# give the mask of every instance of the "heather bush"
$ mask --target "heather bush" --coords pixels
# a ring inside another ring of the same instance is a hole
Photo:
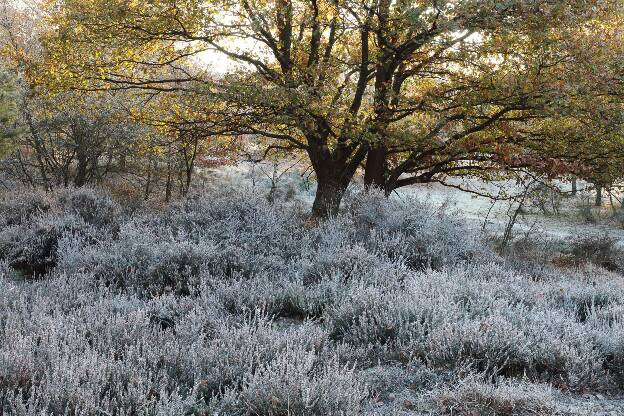
[[[548,241],[526,246],[515,258],[496,256],[476,235],[445,214],[415,201],[386,199],[376,194],[352,193],[341,215],[316,224],[309,222],[299,202],[271,204],[262,193],[221,189],[171,204],[169,208],[119,216],[116,204],[101,191],[88,189],[41,195],[48,205],[17,202],[23,213],[10,218],[4,213],[0,233],[0,414],[213,414],[230,415],[481,414],[558,414],[567,400],[581,393],[619,394],[624,387],[624,278],[615,267],[607,271],[594,256],[565,269],[549,262],[558,254]],[[18,279],[17,272],[37,273],[42,279]],[[538,258],[528,267],[523,258]]]
[[[264,366],[254,373],[250,373],[244,380],[241,389],[227,391],[219,406],[227,415],[285,415],[289,414],[306,416],[319,415],[362,415],[367,394],[365,386],[357,380],[355,373],[349,368],[340,366],[335,360],[320,362],[314,353],[289,348],[269,364]]]
[[[504,256],[503,261],[506,266],[521,274],[529,276],[536,280],[545,280],[556,279],[561,273],[561,268],[574,268],[577,264],[566,252],[566,243],[557,239],[539,235],[534,233],[525,235],[510,241]],[[492,245],[500,247],[500,238],[494,237],[491,242]]]
[[[609,270],[613,270],[624,271],[624,252],[616,246],[616,240],[605,234],[599,235],[586,235],[580,236],[573,241],[571,245],[570,252],[577,263],[584,263],[589,262],[605,268]]]
[[[475,380],[466,380],[455,388],[437,392],[434,399],[443,414],[469,416],[475,415],[492,416],[551,416],[568,414],[568,413],[558,408],[556,401],[557,393],[547,385],[533,384],[522,382],[503,382],[496,384]]]
[[[157,233],[152,229],[146,229],[134,224],[130,224],[121,229],[117,239],[107,238],[98,240],[95,244],[86,244],[81,236],[66,239],[61,242],[62,254],[59,262],[58,269],[68,273],[90,271],[95,279],[106,283],[152,295],[173,291],[177,293],[188,293],[195,277],[210,263],[220,264],[219,259],[223,258],[215,244],[208,241],[194,242],[165,233]]]
[[[60,276],[31,286],[25,294],[15,283],[2,279],[0,305],[9,309],[23,311],[20,317],[5,317],[0,334],[0,402],[9,413],[23,406],[31,413],[43,412],[56,414],[77,411],[88,413],[94,411],[132,413],[144,408],[150,415],[158,408],[173,408],[200,409],[206,406],[220,406],[226,391],[232,394],[243,386],[247,377],[278,362],[284,351],[295,351],[305,357],[317,356],[316,361],[323,365],[331,353],[325,349],[326,333],[317,326],[307,323],[285,330],[278,329],[269,318],[260,313],[238,317],[228,316],[213,304],[213,299],[206,295],[193,299],[168,295],[149,300],[115,294],[103,286],[92,286],[92,276],[84,275],[78,278]],[[309,385],[322,392],[327,379],[321,372],[312,376]],[[61,292],[81,288],[66,299]],[[163,326],[163,320],[171,323]]]
[[[75,189],[70,188],[47,193],[33,190],[7,195],[0,205],[0,217],[2,226],[0,230],[0,257],[12,267],[30,275],[43,275],[57,265],[62,240],[70,238],[79,239],[82,245],[87,247],[101,238],[116,234],[119,210],[117,205],[102,191],[87,188]]]
[[[0,223],[3,227],[8,226],[17,225],[30,220],[34,216],[48,211],[53,206],[53,199],[45,191],[38,189],[19,189],[19,190],[3,193],[0,199]]]
[[[290,348],[315,355],[321,354],[327,336],[322,329],[308,323],[283,331],[277,328],[272,321],[261,315],[257,314],[246,319],[242,323],[229,327],[219,326],[211,338],[200,347],[201,354],[193,357],[192,365],[201,381],[201,394],[204,399],[220,399],[219,393],[226,389],[240,389],[246,377],[257,372],[264,366],[277,360]]]
[[[173,205],[170,210],[157,220],[158,225],[173,230],[185,232],[192,236],[208,236],[219,239],[271,249],[277,246],[284,247],[289,242],[294,241],[304,233],[301,226],[305,218],[305,208],[295,204],[274,205],[268,202],[262,194],[254,193],[249,190],[239,190],[228,188],[216,190],[209,194],[203,193],[194,194],[186,200]]]
[[[491,265],[415,274],[398,287],[358,288],[326,311],[326,320],[330,325],[332,338],[355,345],[385,345],[383,351],[385,359],[401,360],[406,358],[422,360],[432,367],[441,370],[452,370],[468,364],[476,371],[494,375],[500,374],[510,377],[528,377],[533,380],[565,385],[567,389],[581,391],[585,389],[607,389],[610,384],[610,378],[603,368],[607,356],[599,348],[594,329],[588,327],[579,317],[579,305],[585,305],[586,299],[599,298],[607,288],[590,286],[584,289],[583,300],[561,299],[561,293],[582,289],[567,281],[538,283],[520,275],[515,275],[496,265]],[[612,296],[613,302],[621,302],[621,298]]]
[[[83,219],[86,223],[99,228],[115,230],[121,214],[121,209],[118,204],[114,202],[109,194],[105,190],[82,187],[84,188],[74,188],[65,189],[61,192],[58,199],[63,211],[70,214],[74,214]]]
[[[491,261],[496,257],[489,249],[479,242],[475,233],[467,231],[458,218],[447,215],[444,211],[435,209],[428,205],[411,198],[386,200],[381,193],[359,191],[353,194],[345,203],[347,212],[352,222],[351,226],[356,238],[366,238],[370,251],[378,251],[392,257],[405,259],[407,265],[414,269],[437,268],[467,261],[486,262]]]
[[[83,244],[88,245],[90,240],[97,238],[98,231],[78,216],[71,214],[48,214],[34,217],[28,222],[3,228],[0,232],[0,257],[12,267],[28,274],[42,275],[57,265],[59,254],[59,243],[61,239],[71,236],[80,236]]]
[[[4,193],[0,199],[0,223],[4,226],[17,225],[28,222],[34,217],[50,212],[59,215],[65,214],[78,216],[88,224],[98,227],[113,228],[121,213],[121,209],[118,204],[114,202],[109,194],[102,189],[84,187],[82,188],[65,188],[46,192],[40,189],[20,189],[15,191]]]

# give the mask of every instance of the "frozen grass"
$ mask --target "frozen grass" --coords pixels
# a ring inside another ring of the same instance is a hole
[[[513,257],[501,257],[488,248],[482,237],[463,228],[459,219],[414,200],[386,200],[378,195],[352,194],[338,217],[314,226],[308,222],[305,209],[296,202],[271,204],[261,195],[229,189],[196,195],[163,211],[123,216],[123,210],[101,191],[85,189],[49,194],[23,192],[5,198],[0,207],[0,413],[23,415],[55,414],[322,415],[397,414],[558,414],[565,399],[582,393],[621,394],[624,384],[624,277],[620,274],[622,257],[615,245],[601,240],[595,251],[589,238],[562,248],[574,260],[564,270],[548,262],[557,255],[527,244]]]

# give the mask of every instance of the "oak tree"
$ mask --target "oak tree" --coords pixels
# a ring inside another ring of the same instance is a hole
[[[225,104],[224,125],[234,134],[251,134],[271,139],[273,148],[306,152],[316,175],[318,187],[313,209],[315,216],[335,214],[345,190],[361,166],[366,185],[381,187],[388,193],[402,186],[444,179],[446,175],[460,175],[516,166],[507,161],[530,150],[525,135],[517,134],[519,126],[537,119],[556,101],[558,69],[566,64],[564,28],[582,27],[618,7],[617,1],[439,0],[162,0],[154,1],[54,0],[49,3],[50,29],[46,45],[51,57],[50,73],[60,83],[74,88],[132,90],[162,94],[174,92],[201,92],[207,99]],[[207,55],[215,67],[221,59],[228,62],[226,73],[216,76],[192,63]],[[520,164],[531,163],[539,153],[535,151]]]

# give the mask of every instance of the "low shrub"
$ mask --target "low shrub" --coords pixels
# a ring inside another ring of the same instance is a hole
[[[56,266],[59,256],[59,244],[62,239],[72,236],[76,237],[80,236],[80,240],[85,244],[97,237],[99,231],[88,224],[81,218],[75,215],[67,214],[56,215],[51,213],[31,219],[30,222],[3,228],[0,232],[0,257],[7,262],[13,268],[30,275],[43,275]]]
[[[19,190],[3,193],[0,199],[0,223],[2,227],[18,225],[23,222],[27,222],[33,217],[44,213],[50,210],[54,204],[54,198],[48,193],[39,189],[19,189]]]
[[[59,202],[63,211],[68,213],[77,215],[88,224],[102,229],[115,230],[118,226],[118,221],[120,220],[121,210],[118,204],[114,202],[110,195],[104,190],[83,187],[74,189],[73,188],[65,189],[59,194]]]
[[[468,380],[460,384],[457,388],[436,393],[434,399],[443,414],[470,416],[474,415],[491,416],[551,416],[568,414],[559,408],[556,402],[557,394],[551,387],[545,385],[503,381],[496,384],[473,380]]]
[[[496,258],[493,252],[481,243],[474,232],[468,232],[459,220],[452,217],[443,212],[412,198],[398,199],[386,199],[381,193],[360,191],[353,194],[346,200],[346,215],[352,219],[352,226],[356,237],[367,241],[369,249],[374,252],[378,251],[391,256],[404,259],[411,268],[421,270],[428,267],[437,269],[462,262],[490,262]]]
[[[78,238],[85,247],[103,237],[111,237],[117,232],[119,208],[103,191],[86,188],[75,189],[71,188],[46,193],[39,191],[29,191],[12,193],[0,203],[0,217],[2,226],[0,230],[0,258],[8,262],[11,267],[30,275],[42,275],[55,268],[59,257],[59,246],[62,240],[68,238]]]
[[[605,268],[609,270],[622,270],[624,266],[624,254],[616,245],[616,240],[606,234],[600,235],[586,235],[576,238],[571,244],[570,250],[571,254],[578,264],[589,262]]]
[[[368,394],[366,387],[358,380],[354,371],[347,367],[340,366],[335,360],[319,361],[319,357],[313,352],[308,352],[289,347],[273,361],[264,365],[254,373],[248,373],[244,380],[240,389],[228,389],[217,406],[226,415],[285,415],[289,414],[306,416],[325,415],[362,415]]]
[[[216,245],[209,241],[195,242],[164,234],[155,234],[153,230],[140,228],[136,225],[131,224],[122,229],[117,239],[106,238],[94,244],[86,244],[81,236],[65,239],[62,243],[62,252],[58,269],[67,273],[90,271],[97,280],[123,288],[145,294],[156,295],[171,291],[181,294],[188,294],[195,278],[211,263],[220,264],[222,254]]]

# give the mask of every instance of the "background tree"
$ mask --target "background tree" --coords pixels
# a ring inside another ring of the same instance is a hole
[[[11,178],[33,185],[43,185],[48,188],[68,185],[81,186],[88,183],[110,180],[126,183],[147,197],[161,189],[169,200],[174,183],[179,183],[180,194],[186,194],[190,185],[197,159],[203,160],[203,152],[209,148],[204,143],[211,135],[205,99],[200,107],[190,94],[169,94],[165,96],[152,91],[141,94],[131,92],[119,92],[113,96],[105,91],[88,91],[64,88],[61,84],[53,82],[56,78],[49,51],[41,42],[41,32],[49,29],[45,11],[38,2],[20,2],[12,0],[0,0],[0,29],[0,56],[7,65],[7,70],[20,85],[15,114],[26,128],[16,144],[3,160],[3,173]],[[182,75],[187,69],[170,70]],[[216,156],[218,146],[212,146]]]
[[[12,163],[19,165],[15,172],[22,172],[22,178],[34,184],[42,184],[49,188],[57,186],[81,186],[89,183],[100,182],[110,173],[119,171],[119,160],[129,155],[144,129],[128,120],[127,116],[112,97],[80,97],[68,93],[49,98],[32,99],[25,115],[29,129],[20,142],[20,147],[13,156]]]
[[[558,69],[553,80],[555,91],[549,97],[551,101],[544,109],[544,116],[528,124],[516,127],[516,134],[525,137],[533,154],[538,153],[550,156],[550,163],[541,165],[543,170],[553,177],[568,172],[593,184],[596,190],[596,203],[601,204],[601,189],[611,187],[621,181],[624,175],[624,66],[624,39],[622,29],[622,15],[620,9],[620,14],[614,14],[605,19],[590,21],[579,30],[563,30],[557,35],[562,39],[565,65]]]
[[[4,68],[0,67],[0,156],[7,153],[13,148],[13,140],[21,131],[17,125],[17,112],[16,108],[17,94],[17,87],[14,80]]]
[[[166,200],[170,199],[175,185],[179,191],[179,195],[185,196],[191,187],[195,172],[198,167],[211,167],[227,165],[235,161],[240,143],[239,136],[232,133],[230,115],[222,103],[206,99],[205,95],[200,92],[203,86],[200,85],[179,91],[171,91],[166,94],[150,91],[144,93],[134,94],[135,103],[127,107],[133,119],[150,128],[160,136],[156,146],[159,159],[165,173],[164,177]]]

